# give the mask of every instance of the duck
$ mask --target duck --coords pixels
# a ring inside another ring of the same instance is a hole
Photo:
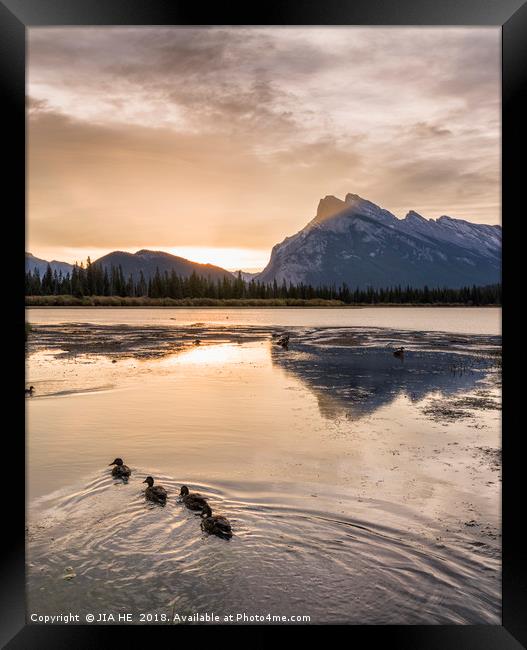
[[[203,531],[225,538],[231,538],[233,534],[230,522],[224,516],[213,516],[210,506],[208,504],[203,507],[201,515],[202,516],[201,527]]]
[[[30,386],[30,387],[25,389],[25,395],[28,396],[32,396],[35,390],[34,386]]]
[[[180,495],[181,499],[185,506],[191,510],[198,511],[202,510],[206,506],[208,506],[207,500],[198,493],[190,494],[189,490],[187,486],[183,485],[180,491]]]
[[[289,335],[284,335],[279,339],[277,340],[277,344],[286,349],[288,348],[290,337]]]
[[[401,358],[404,356],[404,352],[405,348],[403,347],[399,347],[401,348],[397,348],[393,353],[394,356],[400,358]]]
[[[167,492],[162,486],[158,485],[154,486],[154,480],[152,476],[147,476],[143,483],[147,483],[149,485],[145,490],[145,495],[146,499],[153,501],[158,503],[165,504],[167,499]]]
[[[110,466],[114,465],[112,472],[112,476],[126,480],[130,477],[131,471],[129,467],[125,465],[121,458],[117,458],[108,465]]]
[[[199,339],[195,339],[194,341],[194,345],[198,346],[199,345],[201,344],[201,340]]]

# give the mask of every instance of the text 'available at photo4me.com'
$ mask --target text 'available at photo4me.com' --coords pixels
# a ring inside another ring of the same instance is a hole
[[[29,618],[31,623],[42,624],[68,624],[83,623],[106,624],[110,623],[125,624],[141,623],[164,624],[174,624],[197,623],[202,624],[213,623],[238,623],[242,624],[253,623],[309,623],[312,618],[308,615],[293,615],[289,616],[269,613],[251,614],[240,612],[219,614],[212,612],[208,612],[185,614],[174,612],[169,614],[165,613],[121,613],[99,612],[82,614],[70,613],[66,614],[50,615],[41,615],[37,613],[31,613]]]

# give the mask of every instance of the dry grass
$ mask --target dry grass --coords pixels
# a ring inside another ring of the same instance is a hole
[[[348,304],[339,300],[311,299],[286,299],[274,298],[262,299],[256,298],[252,299],[246,298],[239,299],[193,298],[174,299],[170,298],[129,297],[109,296],[85,296],[81,298],[70,295],[49,295],[45,296],[26,296],[26,307],[71,307],[75,306],[82,307],[96,306],[107,307],[345,307],[349,308],[366,307],[449,307],[472,306],[462,303],[356,303]],[[484,305],[480,307],[498,307],[501,305]]]
[[[320,307],[343,306],[342,301],[334,300],[312,299],[308,300],[300,299],[225,299],[203,298],[185,298],[181,299],[165,298],[131,297],[105,296],[87,296],[80,298],[69,295],[53,295],[49,296],[26,296],[26,307],[55,307],[82,306],[121,307],[292,307]]]

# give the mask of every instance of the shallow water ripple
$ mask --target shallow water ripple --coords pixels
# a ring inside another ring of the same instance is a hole
[[[156,481],[166,487],[170,498],[164,507],[144,501],[142,480],[147,471],[133,467],[133,477],[127,485],[115,480],[104,469],[69,493],[65,490],[38,500],[29,518],[27,538],[29,570],[29,609],[42,614],[68,612],[159,613],[189,615],[198,612],[297,615],[308,614],[312,622],[389,623],[499,623],[499,561],[491,550],[480,549],[476,555],[463,541],[442,549],[429,536],[409,532],[390,504],[359,502],[349,494],[330,498],[318,493],[315,510],[308,486],[294,486],[287,493],[258,485],[225,486],[197,484],[185,477],[184,482],[208,498],[214,510],[230,518],[235,535],[228,541],[201,533],[198,515],[186,509],[176,498],[183,480],[156,474]],[[375,525],[367,516],[370,507],[375,507]],[[423,521],[423,529],[433,527],[433,523]],[[68,569],[76,574],[68,579]]]

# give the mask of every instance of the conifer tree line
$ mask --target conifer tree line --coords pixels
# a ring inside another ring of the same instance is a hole
[[[471,305],[501,304],[501,284],[482,286],[469,286],[457,289],[441,288],[417,288],[396,286],[382,289],[352,289],[346,285],[314,286],[308,284],[276,283],[262,283],[257,280],[244,281],[240,274],[216,280],[198,275],[194,272],[189,277],[182,277],[173,271],[161,273],[157,268],[153,277],[146,279],[141,271],[137,279],[130,275],[125,278],[121,266],[108,268],[92,263],[88,257],[87,264],[75,265],[71,273],[65,274],[52,270],[49,264],[42,278],[37,269],[26,272],[25,291],[27,296],[68,295],[80,298],[87,296],[103,296],[169,298],[179,299],[190,298],[235,299],[305,299],[339,300],[346,304],[411,303],[425,304],[442,303],[457,303]]]

